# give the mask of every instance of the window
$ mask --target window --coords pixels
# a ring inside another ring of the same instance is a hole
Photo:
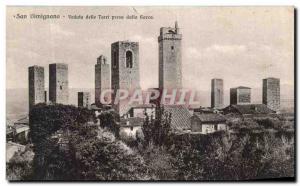
[[[215,123],[214,128],[215,131],[218,130],[218,125],[216,124]]]
[[[171,50],[174,50],[174,46],[171,46]]]
[[[62,86],[60,86],[60,90],[62,90]]]
[[[117,60],[118,55],[117,57],[117,52],[114,52],[113,55],[113,67],[117,67],[117,62],[118,58]]]
[[[133,56],[131,51],[127,51],[126,54],[126,68],[132,68],[133,64]]]
[[[130,130],[133,131],[133,127],[130,127]]]

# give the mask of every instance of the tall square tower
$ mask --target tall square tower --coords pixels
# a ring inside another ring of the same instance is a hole
[[[158,38],[159,48],[159,88],[162,89],[178,89],[182,88],[182,61],[181,46],[182,36],[180,33],[177,22],[175,22],[175,26],[174,28],[170,27],[164,27],[160,28],[160,34]]]
[[[53,103],[68,104],[69,93],[68,86],[68,66],[67,64],[59,63],[49,64],[49,101]]]
[[[211,107],[214,108],[220,109],[223,108],[224,104],[224,100],[223,85],[223,79],[212,79],[211,82]]]
[[[78,107],[90,108],[91,102],[91,96],[90,92],[78,92]]]
[[[269,108],[275,111],[279,111],[280,107],[280,79],[276,78],[265,78],[267,79],[263,79],[263,104],[267,105]]]
[[[101,102],[101,93],[105,90],[109,90],[111,86],[110,78],[110,66],[111,65],[107,64],[107,60],[105,56],[101,55],[98,59],[97,57],[97,63],[95,66],[95,102],[97,106],[99,106],[101,105],[100,100]],[[105,94],[108,95],[103,98],[107,101],[110,99],[110,95],[109,94]]]
[[[140,89],[139,61],[139,45],[137,42],[123,41],[119,41],[111,44],[111,59],[112,63],[111,66],[111,86],[113,90],[112,98],[113,108],[118,112],[120,116],[124,114],[128,111],[131,106],[128,104],[128,100],[125,100],[116,104],[114,104],[115,99],[117,90],[121,89],[129,91],[129,94],[136,90],[136,89]]]
[[[40,103],[44,103],[45,101],[45,93],[44,72],[44,67],[38,66],[32,66],[28,68],[28,76],[29,84],[28,82],[29,88],[29,111],[31,110],[34,105]]]
[[[230,90],[230,104],[235,104],[239,105],[246,104],[250,104],[251,102],[251,88],[242,86],[238,86],[240,87],[232,88]]]

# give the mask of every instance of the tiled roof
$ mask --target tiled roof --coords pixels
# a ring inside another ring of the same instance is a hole
[[[165,112],[171,113],[171,128],[174,129],[179,130],[183,130],[190,129],[191,127],[190,118],[191,120],[191,115],[188,109],[188,108],[185,107],[180,105],[172,106],[166,105],[164,106]]]
[[[29,124],[29,118],[27,117],[20,119],[15,122],[15,124]]]
[[[241,114],[267,114],[274,113],[276,112],[272,110],[267,107],[266,105],[262,104],[247,104],[245,105],[231,105],[225,108],[225,110],[230,110],[234,109],[240,113]]]
[[[15,124],[13,127],[13,129],[17,132],[15,133],[20,133],[26,131],[30,130],[29,129],[29,126],[28,125],[20,124]]]
[[[252,89],[249,87],[241,86],[239,86],[235,88],[239,89]]]
[[[226,119],[223,115],[214,113],[203,113],[195,112],[194,115],[195,116],[201,120],[199,121],[206,123],[221,122],[225,122],[226,120]]]

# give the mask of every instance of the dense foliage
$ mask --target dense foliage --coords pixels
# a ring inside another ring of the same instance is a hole
[[[30,118],[30,122],[31,136],[34,147],[35,156],[33,162],[33,175],[32,179],[43,180],[122,180],[126,179],[141,180],[150,179],[142,157],[134,152],[125,144],[121,141],[115,138],[113,134],[109,131],[104,130],[90,122],[95,120],[93,113],[87,109],[70,106],[58,105],[46,106],[41,104],[31,111]]]
[[[227,121],[232,130],[224,132],[218,132],[208,135],[184,133],[175,135],[171,130],[170,124],[172,119],[171,115],[165,112],[163,108],[156,109],[155,118],[147,115],[141,133],[137,134],[137,144],[128,146],[116,136],[118,117],[112,112],[105,112],[95,119],[92,112],[87,109],[61,105],[44,105],[40,104],[30,112],[30,136],[32,141],[34,156],[33,160],[28,160],[26,153],[17,154],[9,164],[7,170],[12,179],[43,180],[247,180],[286,177],[294,177],[294,140],[293,123],[289,123],[279,118],[270,118]],[[96,125],[98,118],[101,126]]]
[[[171,121],[172,115],[169,113],[165,111],[163,107],[157,107],[154,118],[153,115],[149,116],[145,113],[146,116],[145,121],[142,127],[142,132],[143,130],[145,144],[146,146],[150,143],[153,143],[160,146],[164,144],[169,138],[169,137],[171,130]]]

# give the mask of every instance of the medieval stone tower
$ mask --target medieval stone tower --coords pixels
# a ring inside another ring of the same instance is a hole
[[[69,93],[68,86],[68,65],[66,64],[60,63],[56,63],[54,64],[50,64],[49,67],[49,98],[50,102],[54,103],[67,104],[68,104]]]
[[[251,102],[251,88],[242,86],[241,86],[234,88],[230,88],[230,104],[233,105],[237,105],[250,104]]]
[[[90,92],[78,92],[78,107],[89,108],[90,108],[91,102],[91,96]]]
[[[219,109],[223,108],[224,104],[224,100],[223,85],[223,79],[212,79],[211,82],[211,108],[215,108]]]
[[[38,66],[32,66],[28,68],[29,86],[29,112],[35,104],[41,103],[45,102],[45,93],[44,74],[44,67]]]
[[[175,22],[175,28],[168,27],[164,27],[160,28],[160,34],[158,38],[159,48],[159,88],[162,89],[172,89],[176,88],[178,89],[182,88],[182,61],[181,46],[182,36],[180,33],[177,22]]]
[[[267,79],[263,79],[263,104],[265,104],[271,109],[275,111],[279,111],[280,107],[280,79],[276,78],[265,78]]]
[[[140,89],[139,61],[139,45],[137,42],[123,41],[119,41],[111,44],[111,86],[113,90],[112,101],[114,103],[116,95],[117,90],[120,89],[127,90],[131,93],[137,89]],[[123,102],[116,104],[113,104],[113,108],[118,112],[120,116],[126,113],[131,106],[127,102],[129,101],[123,101]]]
[[[97,57],[97,63],[95,66],[95,102],[97,106],[99,106],[101,105],[100,100],[101,102],[101,93],[105,90],[109,90],[111,85],[110,78],[110,66],[107,62],[107,58],[105,56],[101,55],[98,59]],[[110,96],[108,92],[104,98],[107,102],[110,98]]]

